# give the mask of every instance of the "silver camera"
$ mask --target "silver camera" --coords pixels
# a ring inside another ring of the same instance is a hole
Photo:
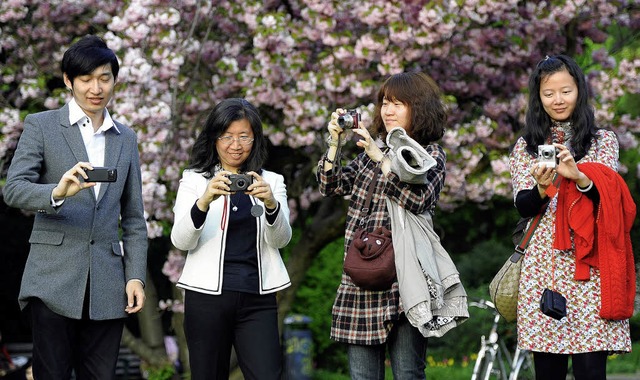
[[[553,145],[538,145],[538,161],[541,165],[552,168],[555,168],[557,164],[556,149]]]
[[[253,176],[246,174],[231,174],[227,177],[231,180],[231,184],[229,186],[231,192],[241,191],[245,191],[248,187],[253,181]]]
[[[337,121],[339,125],[342,129],[355,129],[359,127],[359,123],[361,120],[361,115],[356,109],[347,110],[344,114],[342,114],[338,117]]]

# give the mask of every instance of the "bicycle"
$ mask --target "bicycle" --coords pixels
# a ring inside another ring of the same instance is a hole
[[[505,342],[499,335],[498,330],[498,326],[501,316],[497,311],[494,304],[490,301],[483,299],[477,302],[470,302],[470,306],[477,307],[483,309],[491,309],[494,315],[493,322],[488,338],[484,335],[481,336],[481,345],[474,366],[471,380],[489,380],[493,378],[501,380],[531,380],[535,379],[533,360],[532,353],[527,350],[521,350],[517,347],[512,355]]]

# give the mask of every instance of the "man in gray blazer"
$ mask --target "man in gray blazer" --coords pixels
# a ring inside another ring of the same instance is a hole
[[[31,247],[23,276],[19,298],[21,309],[28,307],[32,321],[33,349],[33,374],[36,379],[70,379],[73,369],[77,379],[112,379],[115,375],[115,369],[124,322],[127,315],[140,311],[144,304],[144,281],[146,273],[147,233],[143,209],[140,166],[136,134],[129,128],[111,119],[106,107],[112,97],[119,68],[117,57],[98,36],[86,36],[75,43],[64,54],[61,66],[64,81],[74,98],[60,109],[29,115],[25,118],[24,129],[11,163],[3,193],[7,205],[36,212],[32,233],[29,240]],[[114,182],[90,182],[88,178],[95,166],[116,169],[117,178],[103,178]]]

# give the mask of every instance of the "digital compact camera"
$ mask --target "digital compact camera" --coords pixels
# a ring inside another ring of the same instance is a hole
[[[231,192],[241,191],[245,191],[248,187],[253,181],[253,176],[246,174],[231,174],[227,177],[231,180],[231,184],[229,186]]]
[[[361,114],[357,110],[353,109],[352,110],[348,110],[343,114],[340,115],[337,120],[339,126],[343,129],[355,129],[359,127],[359,123],[361,120]]]
[[[541,165],[552,168],[555,168],[557,164],[556,149],[553,145],[538,145],[538,161]]]
[[[84,182],[115,182],[117,179],[117,169],[113,168],[99,167],[94,167],[93,170],[87,170],[86,173],[88,178]]]

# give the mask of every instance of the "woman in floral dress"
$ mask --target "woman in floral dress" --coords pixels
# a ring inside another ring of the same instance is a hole
[[[635,205],[628,198],[628,189],[617,173],[619,146],[614,132],[596,128],[585,77],[578,65],[571,58],[560,55],[546,58],[537,65],[529,80],[529,102],[523,134],[516,142],[510,156],[510,168],[516,207],[522,217],[533,217],[542,212],[542,217],[526,251],[520,282],[517,323],[519,348],[533,351],[537,379],[566,379],[569,357],[571,357],[575,379],[606,379],[606,356],[613,352],[629,352],[631,348],[629,318],[633,312],[633,297],[635,293],[635,276],[633,258],[630,248],[628,217],[635,214]],[[545,288],[553,289],[566,297],[566,316],[558,320],[541,313],[540,300]],[[538,163],[538,145],[553,144],[557,157],[555,168]],[[617,236],[599,239],[610,232],[599,223],[606,216],[612,224],[626,226]],[[561,183],[555,187],[552,179],[560,176]],[[615,201],[609,200],[609,194],[620,195]],[[622,248],[611,246],[617,241]],[[614,288],[619,294],[611,294]]]

